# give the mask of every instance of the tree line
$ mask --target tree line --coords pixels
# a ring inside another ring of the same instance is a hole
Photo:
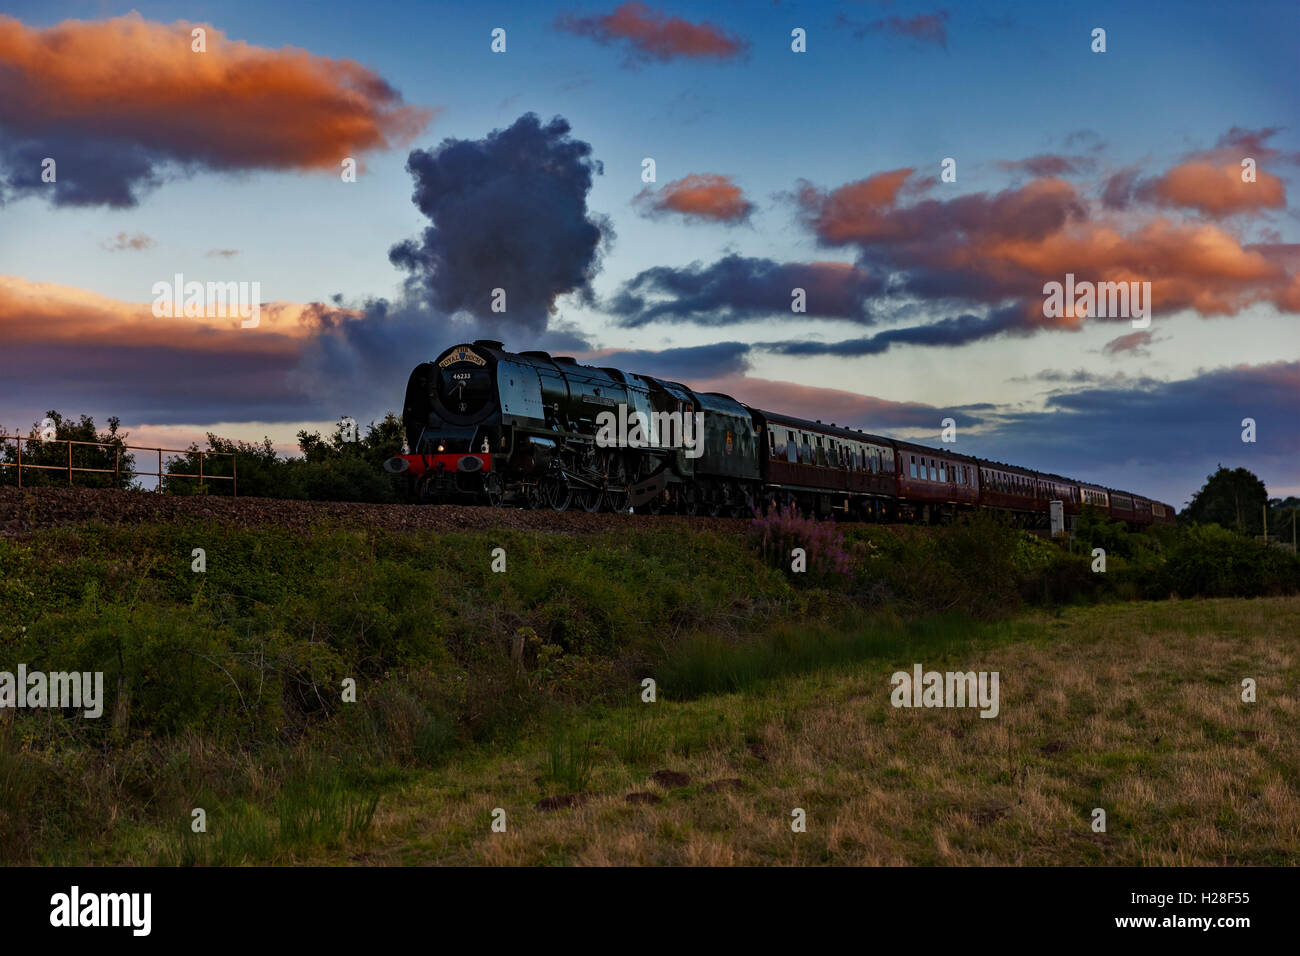
[[[303,430],[297,433],[300,456],[280,456],[268,437],[258,444],[207,433],[205,449],[192,442],[187,452],[164,462],[163,492],[180,495],[231,495],[233,482],[218,480],[200,485],[197,479],[182,477],[199,473],[199,452],[219,453],[203,460],[205,475],[229,476],[231,455],[236,459],[239,496],[385,503],[399,500],[392,479],[382,468],[383,461],[405,449],[401,419],[391,412],[363,428],[340,421],[329,436]],[[51,409],[43,422],[33,423],[23,450],[23,464],[46,465],[47,469],[23,469],[24,486],[67,485],[68,440],[106,446],[73,445],[73,467],[100,469],[100,473],[74,472],[74,486],[140,489],[134,456],[123,448],[128,438],[117,417],[109,417],[107,430],[99,430],[91,416],[70,417]],[[1266,510],[1269,535],[1288,542],[1300,507],[1300,497],[1269,498],[1264,482],[1246,468],[1228,469],[1220,465],[1178,514],[1180,522],[1220,526],[1252,537],[1263,533]],[[0,463],[17,464],[16,442],[8,441],[0,449]],[[0,467],[0,486],[17,484],[16,467]]]

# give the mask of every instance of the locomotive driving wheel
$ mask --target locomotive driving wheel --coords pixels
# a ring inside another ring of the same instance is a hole
[[[629,509],[630,494],[629,490],[630,484],[628,472],[621,458],[615,454],[611,454],[606,467],[607,482],[618,487],[605,491],[603,504],[608,511],[615,513],[626,513]]]
[[[723,487],[710,482],[703,486],[703,508],[708,517],[719,517],[727,513],[726,498],[725,491]]]
[[[595,513],[600,511],[605,500],[605,492],[600,489],[582,489],[574,492],[575,505],[588,513]]]
[[[492,507],[499,507],[504,503],[505,495],[505,484],[499,473],[491,472],[484,477],[484,490],[487,503]]]
[[[573,497],[573,493],[565,478],[559,475],[547,475],[541,479],[538,485],[538,492],[539,506],[557,511],[563,511],[569,509]]]

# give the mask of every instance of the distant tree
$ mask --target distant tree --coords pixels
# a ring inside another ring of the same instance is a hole
[[[1182,515],[1200,524],[1214,523],[1248,534],[1262,534],[1263,508],[1269,502],[1266,487],[1259,478],[1245,468],[1227,469],[1220,465],[1214,474],[1209,476],[1206,483],[1192,498]]]
[[[213,434],[207,436],[208,451],[236,455],[239,496],[341,501],[390,502],[397,500],[393,478],[381,469],[383,460],[401,452],[403,431],[400,420],[391,412],[378,422],[370,422],[363,435],[358,427],[354,442],[343,423],[338,423],[327,438],[316,432],[300,431],[297,436],[302,457],[280,457],[268,437],[260,444],[229,440]],[[168,471],[178,474],[197,474],[199,447],[193,444],[185,456],[171,461]],[[175,494],[197,494],[197,480],[177,477],[166,480],[164,489]],[[229,474],[229,459],[212,457],[205,462],[205,474]],[[229,481],[208,483],[205,494],[230,495],[233,490]]]
[[[313,500],[388,502],[397,500],[393,479],[382,470],[382,462],[403,450],[403,428],[400,420],[390,411],[379,423],[371,421],[362,435],[359,428],[351,433],[340,421],[328,438],[304,430],[298,433],[299,446],[304,456],[298,469],[306,498]]]
[[[1132,557],[1133,545],[1125,524],[1120,521],[1111,521],[1105,513],[1095,506],[1089,504],[1084,506],[1078,519],[1075,531],[1076,539],[1086,551],[1099,547],[1105,550],[1108,556]]]
[[[233,455],[236,481],[216,480],[200,485],[197,479],[179,476],[199,474],[200,450],[197,444],[191,444],[185,456],[171,459],[167,464],[163,488],[168,494],[189,495],[202,493],[228,497],[236,492],[241,496],[299,498],[303,496],[292,480],[287,462],[279,456],[268,436],[261,444],[227,439],[208,432],[206,452],[213,453],[204,457],[203,465],[204,475],[232,475],[232,459],[226,456]]]
[[[308,463],[312,463],[343,459],[349,457],[360,458],[378,467],[384,460],[402,452],[404,445],[404,430],[400,419],[390,411],[379,423],[370,422],[364,435],[357,428],[354,440],[350,440],[343,422],[336,423],[332,434],[324,439],[319,432],[310,433],[304,430],[297,434],[300,449]]]
[[[43,422],[34,422],[23,444],[22,457],[23,466],[22,481],[23,486],[67,485],[68,441],[92,443],[72,446],[73,485],[78,487],[131,488],[135,474],[133,454],[123,449],[129,434],[120,430],[120,419],[114,416],[108,419],[108,431],[100,432],[91,416],[83,415],[76,421],[55,410],[48,410],[46,415],[54,429],[54,439],[49,441],[42,441]],[[0,454],[0,460],[17,465],[17,442],[6,442]],[[0,484],[17,485],[17,467],[0,468]],[[27,468],[28,464],[66,469],[61,472],[47,468]],[[77,468],[97,469],[96,472],[78,472]]]
[[[1269,504],[1269,531],[1270,535],[1276,534],[1278,538],[1284,542],[1292,542],[1293,534],[1293,529],[1300,515],[1300,498],[1292,495],[1284,499],[1270,499]]]

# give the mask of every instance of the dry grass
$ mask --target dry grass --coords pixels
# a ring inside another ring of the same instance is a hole
[[[544,734],[519,742],[510,752],[448,767],[382,799],[368,847],[336,857],[331,862],[510,865],[731,865],[1296,864],[1300,853],[1300,598],[1111,605],[1033,617],[1032,640],[990,646],[950,659],[880,659],[772,681],[742,692],[680,703],[640,704],[572,726],[575,737],[592,733],[594,764],[581,805],[557,810],[534,809],[539,799],[558,794],[547,779],[548,739]],[[889,675],[918,661],[931,670],[997,670],[1001,676],[1001,715],[982,719],[976,710],[894,709],[889,704]],[[624,764],[618,744],[651,707],[647,747]],[[662,768],[689,774],[686,786],[662,786],[650,776]],[[1107,833],[1093,833],[1090,823],[1095,806],[1107,811]],[[793,808],[807,810],[807,833],[794,833],[790,825]],[[1240,681],[1255,678],[1258,702],[1242,703]],[[492,810],[507,813],[506,833],[491,832]],[[649,792],[662,800],[628,803],[627,794]]]

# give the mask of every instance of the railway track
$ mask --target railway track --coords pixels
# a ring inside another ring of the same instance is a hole
[[[746,519],[570,512],[448,505],[379,504],[299,501],[246,497],[178,496],[111,489],[38,487],[30,488],[0,487],[0,534],[18,535],[42,528],[92,523],[125,524],[209,521],[236,526],[272,525],[303,530],[325,523],[398,531],[430,530],[440,532],[498,528],[573,534],[600,533],[635,524],[646,527],[709,526],[733,529],[743,527]]]

